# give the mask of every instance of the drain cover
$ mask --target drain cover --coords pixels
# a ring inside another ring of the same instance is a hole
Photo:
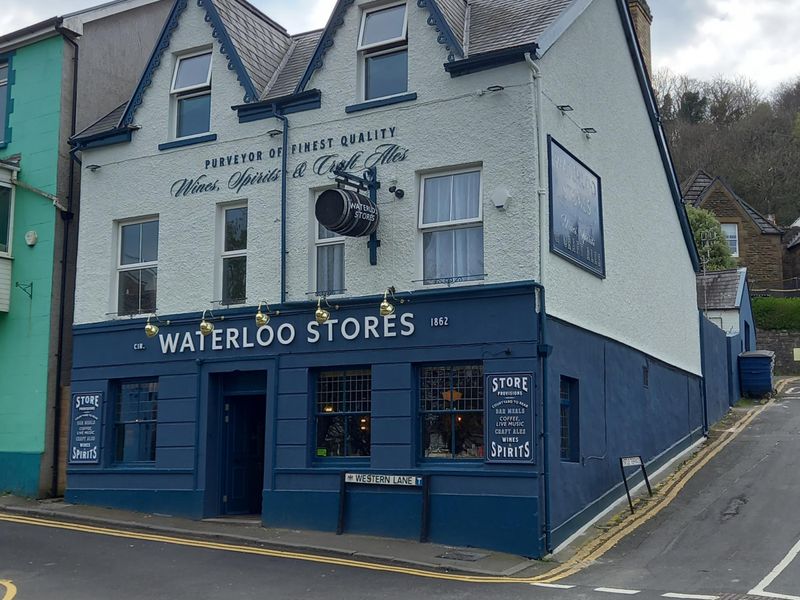
[[[436,557],[439,558],[468,562],[475,562],[480,560],[489,556],[488,554],[464,551],[448,551],[443,554]]]

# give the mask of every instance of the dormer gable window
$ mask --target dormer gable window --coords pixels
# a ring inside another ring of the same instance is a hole
[[[202,52],[178,57],[172,81],[171,94],[173,98],[174,109],[175,137],[178,139],[208,133],[210,129],[211,97],[211,51]]]
[[[383,5],[363,10],[358,49],[361,62],[363,97],[365,101],[398,95],[408,92],[408,52],[407,29],[407,5],[401,4]]]

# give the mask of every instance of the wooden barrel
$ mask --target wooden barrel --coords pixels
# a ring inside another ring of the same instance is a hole
[[[355,237],[369,236],[377,230],[379,222],[379,213],[377,207],[366,197],[351,190],[337,189],[324,191],[318,198],[315,205],[315,214],[319,223],[329,230],[342,236]]]

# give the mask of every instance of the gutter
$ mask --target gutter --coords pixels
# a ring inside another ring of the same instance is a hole
[[[282,144],[281,205],[281,233],[280,250],[281,254],[280,263],[280,301],[281,305],[285,304],[287,295],[286,252],[287,226],[286,222],[287,210],[287,188],[288,166],[288,144],[289,122],[287,117],[282,114],[277,104],[274,104],[272,108],[275,117],[283,123]]]
[[[452,77],[456,77],[476,72],[495,68],[501,66],[524,61],[527,55],[536,53],[538,49],[538,44],[532,43],[490,52],[483,53],[464,59],[445,63],[444,68]]]
[[[65,325],[65,313],[68,267],[68,261],[70,225],[73,221],[74,215],[72,211],[74,198],[75,174],[75,155],[70,151],[70,157],[67,198],[67,207],[61,211],[63,226],[63,239],[61,263],[58,328],[58,343],[56,364],[55,401],[54,411],[52,472],[51,487],[50,493],[52,497],[58,496],[59,486],[59,463],[60,441],[62,371],[64,365]],[[73,38],[74,33],[63,28],[60,24],[55,28],[73,49],[72,98],[70,129],[70,138],[76,134],[78,87],[79,57],[79,47]]]

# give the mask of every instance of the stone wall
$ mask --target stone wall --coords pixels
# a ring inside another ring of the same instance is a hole
[[[800,375],[800,362],[794,362],[794,348],[800,348],[800,332],[796,331],[776,331],[757,329],[758,349],[771,350],[776,353],[775,360],[775,375]]]

